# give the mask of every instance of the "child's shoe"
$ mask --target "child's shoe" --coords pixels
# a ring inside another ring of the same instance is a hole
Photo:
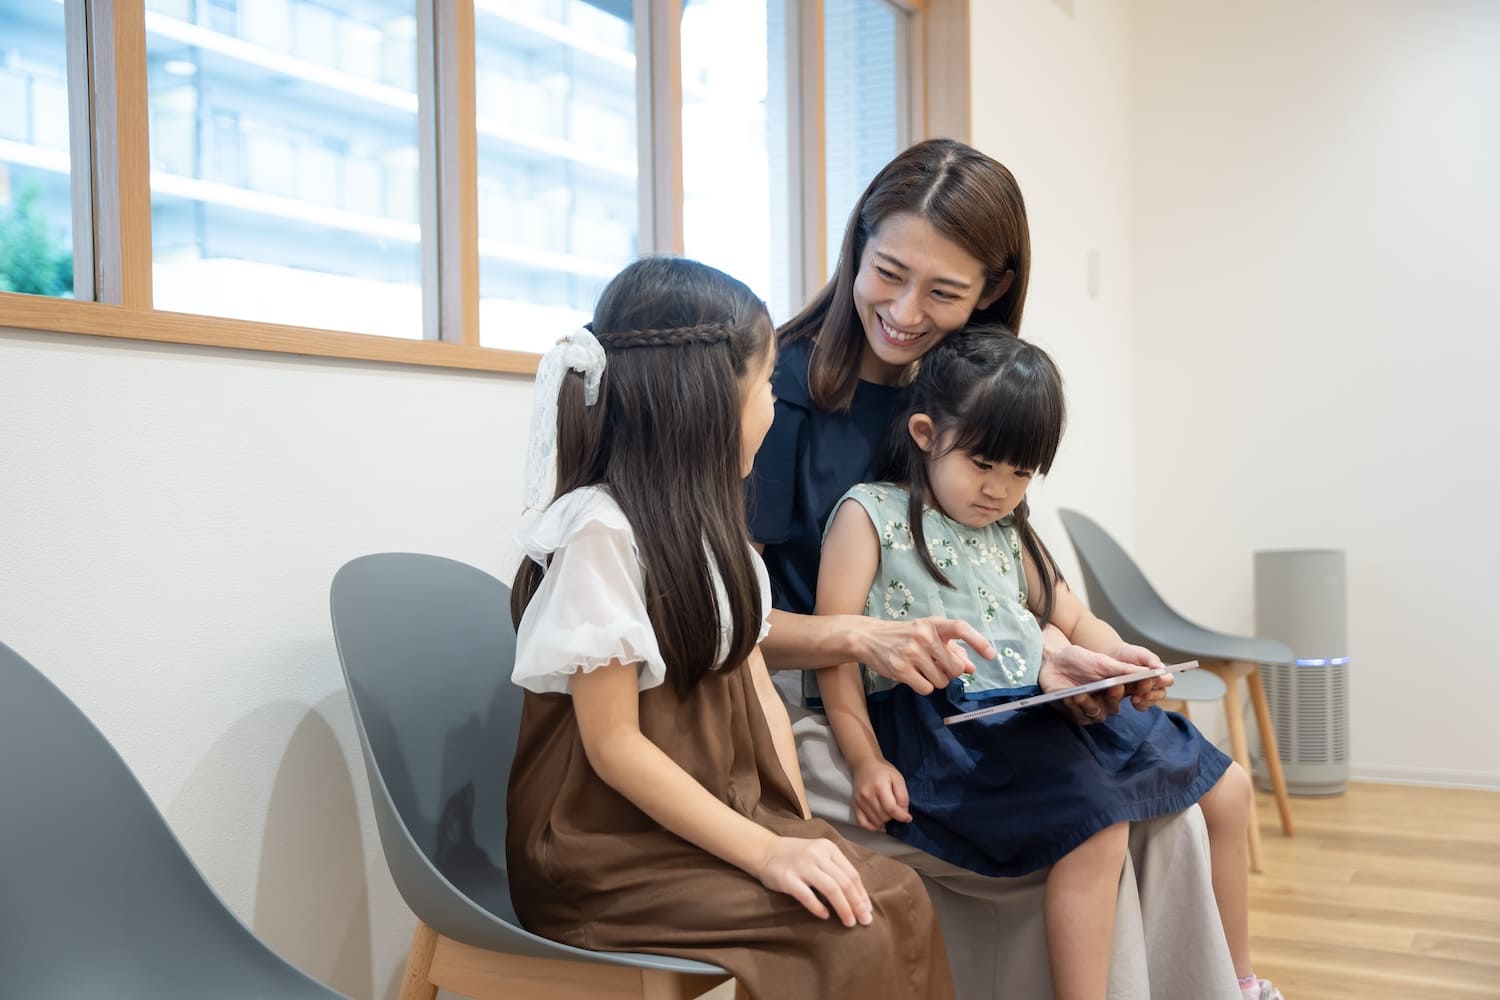
[[[1241,990],[1244,1000],[1284,1000],[1282,993],[1267,979],[1257,979],[1254,985],[1246,986],[1242,985]]]

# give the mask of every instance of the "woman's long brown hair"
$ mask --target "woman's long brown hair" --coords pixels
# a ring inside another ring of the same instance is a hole
[[[867,241],[880,224],[892,215],[903,212],[915,214],[979,262],[984,276],[981,298],[996,289],[1010,272],[1009,288],[992,304],[971,314],[970,323],[999,323],[1019,333],[1029,278],[1030,243],[1025,204],[1014,176],[1003,165],[972,147],[949,138],[923,141],[905,150],[878,173],[856,203],[847,224],[836,269],[831,280],[802,311],[782,327],[777,336],[783,347],[807,338],[814,341],[808,369],[812,402],[825,411],[848,411],[857,385],[866,335],[854,305],[853,287]]]
[[[745,661],[758,639],[763,612],[746,523],[741,460],[741,377],[766,358],[773,332],[764,303],[744,284],[714,268],[683,258],[648,257],[628,265],[603,291],[590,326],[608,356],[596,404],[585,406],[582,376],[569,371],[559,393],[557,497],[585,486],[600,486],[614,498],[631,524],[643,571],[647,608],[673,689],[685,694],[710,670]],[[517,625],[547,570],[526,558],[514,581],[511,610]],[[729,622],[723,622],[713,583],[715,566],[723,583]],[[732,629],[728,655],[719,661],[720,626]]]

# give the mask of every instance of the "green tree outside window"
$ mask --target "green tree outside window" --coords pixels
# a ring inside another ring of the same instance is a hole
[[[37,204],[40,189],[29,185],[20,192],[5,215],[0,218],[0,291],[51,296],[71,296],[73,291],[73,254],[51,235],[47,221]]]

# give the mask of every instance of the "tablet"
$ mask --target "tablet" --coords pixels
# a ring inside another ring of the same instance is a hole
[[[948,717],[944,721],[944,725],[952,725],[978,718],[1012,711],[1131,683],[1142,680],[1197,668],[1200,664],[1194,660],[1152,669],[1147,669],[1105,678],[1077,686],[1043,693]]]

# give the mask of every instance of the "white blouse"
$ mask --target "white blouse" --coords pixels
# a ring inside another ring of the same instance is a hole
[[[639,691],[663,684],[666,669],[647,610],[640,557],[630,523],[613,498],[600,487],[583,487],[562,496],[516,534],[525,555],[549,569],[519,622],[513,682],[536,693],[569,692],[569,677],[580,668],[587,673],[614,660],[639,664]],[[770,591],[768,574],[758,554],[750,550],[759,586],[763,619],[758,642],[769,633]],[[716,570],[713,577],[722,623],[718,656],[721,660],[729,648],[731,619],[721,577]]]

